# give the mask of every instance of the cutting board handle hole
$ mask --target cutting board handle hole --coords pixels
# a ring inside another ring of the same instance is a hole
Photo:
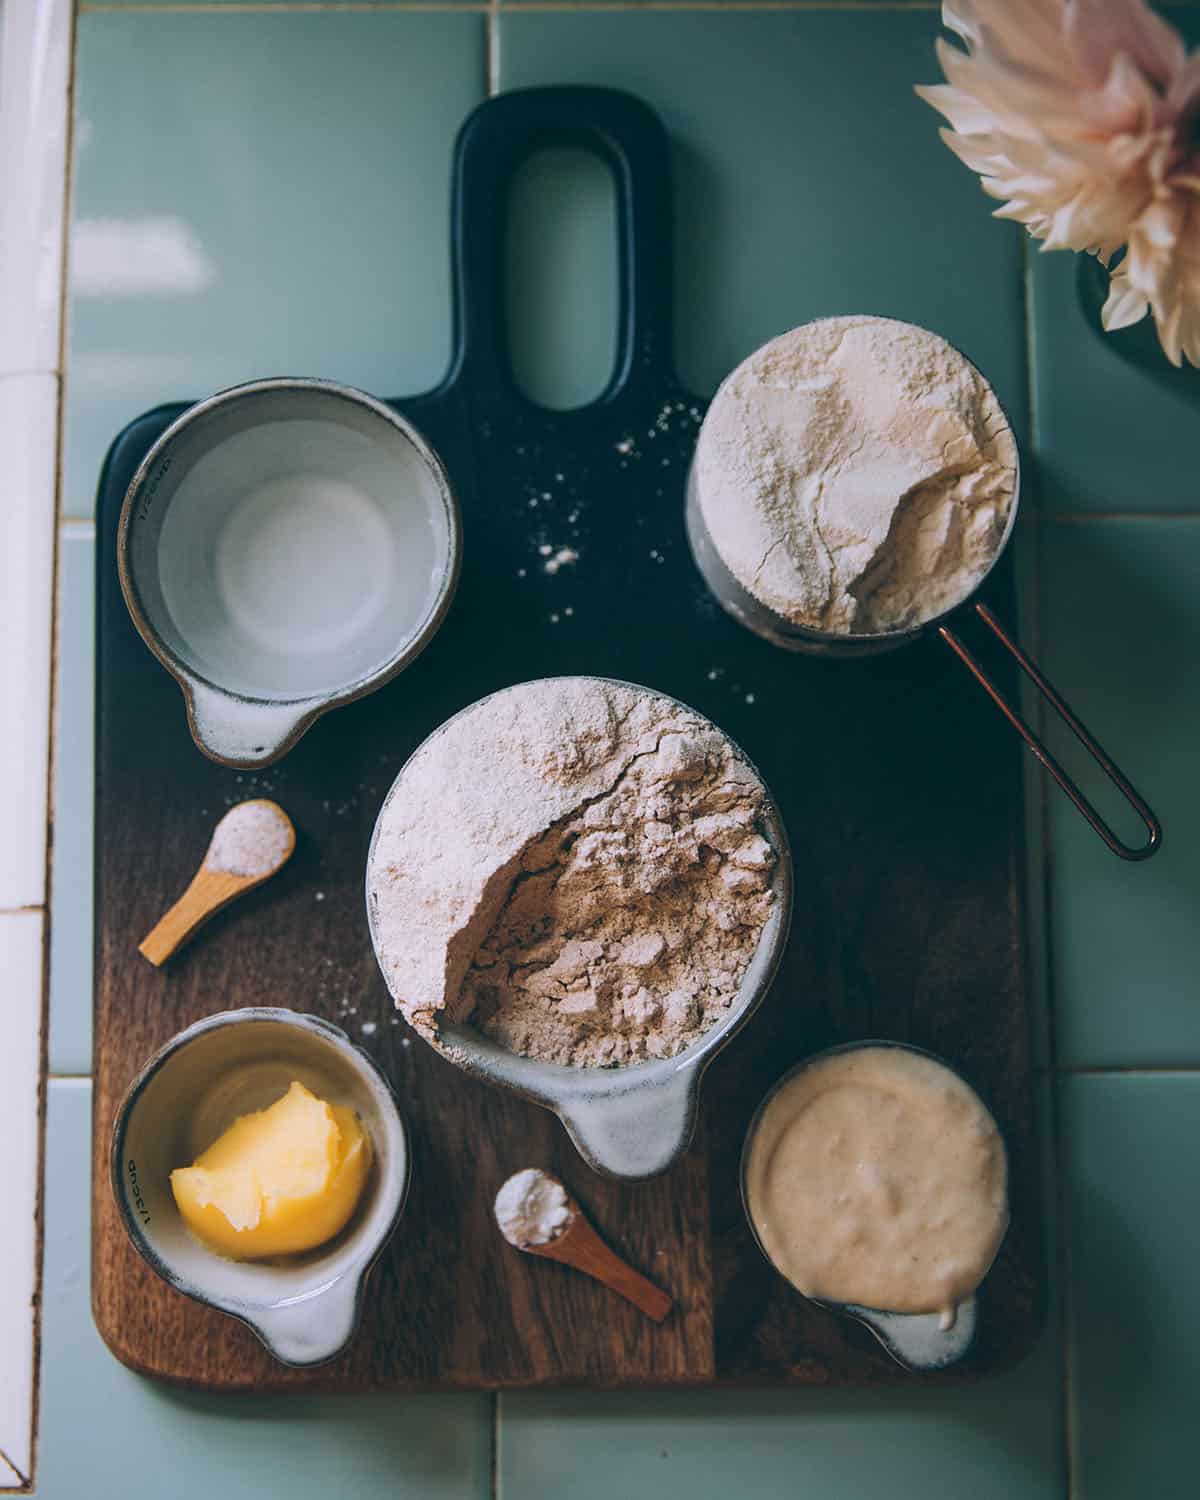
[[[574,408],[600,384],[604,401],[625,394],[634,399],[657,396],[665,384],[673,384],[672,202],[668,142],[662,123],[645,102],[616,89],[568,86],[512,91],[487,100],[468,117],[456,142],[452,191],[454,347],[444,391],[459,386],[488,392],[493,408],[505,399]],[[615,245],[615,270],[602,247]]]
[[[595,151],[577,147],[550,147],[535,152],[516,169],[508,195],[506,285],[510,353],[515,381],[527,400],[557,411],[593,403],[614,378],[617,353],[618,288],[616,183],[611,168]]]

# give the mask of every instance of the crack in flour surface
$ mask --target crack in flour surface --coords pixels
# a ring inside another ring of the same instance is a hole
[[[757,776],[712,723],[660,694],[594,678],[556,678],[523,684],[487,698],[453,719],[415,753],[384,809],[367,877],[379,955],[397,1003],[412,1024],[436,1039],[439,1018],[471,1022],[515,1053],[576,1066],[610,1066],[677,1054],[719,1021],[733,1003],[774,903],[770,879],[777,855],[761,830],[766,794]]]

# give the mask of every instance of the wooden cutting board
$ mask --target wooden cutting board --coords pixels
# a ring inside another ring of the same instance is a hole
[[[101,475],[97,527],[97,741],[93,1303],[98,1328],[115,1354],[133,1369],[174,1382],[219,1389],[513,1388],[546,1384],[869,1383],[912,1381],[863,1328],[808,1304],[776,1276],[753,1245],[739,1201],[736,1166],[747,1123],[767,1087],[796,1060],[831,1043],[869,1037],[914,1041],[956,1063],[991,1103],[1011,1148],[1013,1227],[981,1294],[981,1335],[961,1374],[1008,1364],[1031,1343],[1041,1319],[1038,1167],[1033,1121],[1021,902],[1022,800],[1018,742],[949,653],[934,640],[876,659],[836,663],[785,654],[738,628],[712,601],[690,559],[683,532],[683,479],[705,403],[680,387],[671,369],[670,194],[665,133],[644,104],[608,90],[554,89],[502,96],[481,106],[459,136],[454,179],[455,360],[436,392],[394,403],[440,450],[462,502],[466,543],[460,594],[436,642],[387,688],[320,721],[277,767],[240,775],[208,762],[190,742],[180,692],[133,632],[116,579],[115,535],[122,496],[141,457],[183,406],[162,407],[133,422],[114,443]],[[362,891],[367,842],[384,792],[409,753],[446,717],[484,694],[521,679],[586,671],[641,682],[691,703],[741,742],[773,788],[795,848],[796,908],[789,950],[772,996],[707,1075],[696,1141],[672,1172],[628,1186],[593,1176],[549,1113],[462,1076],[395,1019],[371,952]],[[397,1236],[372,1278],[360,1334],[335,1364],[302,1373],[275,1364],[245,1327],[170,1290],[131,1250],[109,1197],[106,1160],[115,1106],[140,1063],[179,1029],[219,1008],[283,1004],[338,1021],[391,1075],[414,1136],[415,1183]],[[621,282],[618,374],[598,404],[562,414],[531,406],[516,392],[505,353],[500,236],[510,175],[532,149],[562,142],[589,145],[612,163],[618,183]],[[494,1230],[489,1206],[500,1181],[528,1163],[558,1172],[617,1250],[674,1294],[678,1308],[662,1327],[568,1269],[513,1252]],[[194,872],[216,819],[232,801],[274,796],[297,824],[298,853],[280,877],[224,913],[163,972],[139,957],[136,945]],[[575,548],[577,563],[547,574],[540,546]],[[1011,573],[1002,567],[989,597],[1011,612]]]

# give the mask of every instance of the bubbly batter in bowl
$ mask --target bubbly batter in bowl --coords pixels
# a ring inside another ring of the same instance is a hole
[[[743,1171],[746,1206],[761,1246],[776,1268],[805,1295],[817,1300],[900,1313],[941,1313],[944,1327],[952,1326],[956,1306],[973,1293],[991,1266],[1008,1224],[1006,1151],[992,1116],[968,1084],[933,1057],[899,1046],[873,1044],[824,1054],[786,1076],[764,1105],[748,1136]]]

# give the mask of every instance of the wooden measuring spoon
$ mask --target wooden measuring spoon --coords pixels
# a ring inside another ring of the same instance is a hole
[[[295,850],[295,830],[290,818],[278,804],[266,799],[254,799],[233,806],[217,824],[201,866],[182,896],[163,916],[139,946],[139,952],[155,966],[161,965],[191,938],[201,925],[232,901],[265,882],[281,869]]]
[[[567,1218],[551,1239],[541,1243],[514,1239],[501,1223],[501,1231],[514,1247],[527,1253],[571,1266],[599,1281],[636,1306],[647,1316],[656,1322],[663,1322],[673,1306],[672,1298],[619,1257],[599,1236],[576,1201],[558,1179],[545,1172],[537,1174],[548,1185],[561,1191],[566,1202]]]

